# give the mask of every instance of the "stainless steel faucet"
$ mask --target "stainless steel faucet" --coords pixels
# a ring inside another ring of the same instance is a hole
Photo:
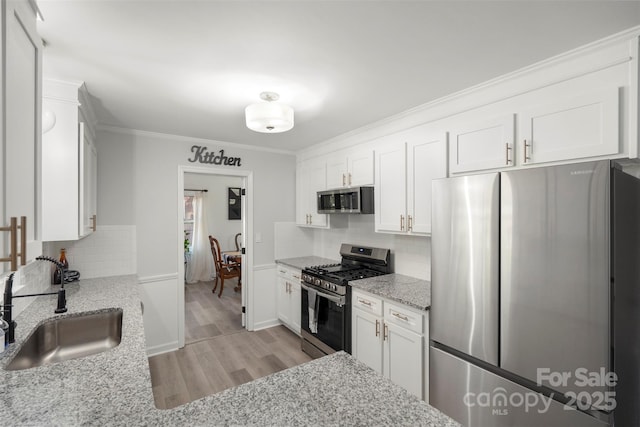
[[[54,263],[59,271],[61,279],[61,288],[56,292],[38,293],[34,294],[14,295],[12,293],[13,280],[15,272],[10,274],[5,284],[4,299],[2,309],[2,319],[9,325],[5,334],[5,345],[15,342],[15,333],[16,323],[12,318],[13,298],[17,298],[48,295],[58,295],[57,306],[54,312],[57,314],[67,312],[66,301],[66,291],[64,287],[65,268],[63,264],[50,257],[40,256],[35,259]]]

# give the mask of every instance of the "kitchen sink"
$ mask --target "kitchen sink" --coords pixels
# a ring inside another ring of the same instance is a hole
[[[99,353],[120,345],[122,334],[122,321],[123,313],[122,309],[110,309],[112,310],[51,319],[38,326],[24,342],[14,357],[7,365],[5,369],[10,370],[21,370],[83,357]]]

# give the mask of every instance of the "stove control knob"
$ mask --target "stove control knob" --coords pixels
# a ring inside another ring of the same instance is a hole
[[[337,290],[337,285],[333,284],[335,285],[332,285],[332,289],[335,293]]]
[[[322,281],[318,278],[315,278],[314,283],[315,285],[320,286],[321,286]]]

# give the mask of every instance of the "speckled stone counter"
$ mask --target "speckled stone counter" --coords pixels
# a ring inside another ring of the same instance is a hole
[[[125,424],[132,419],[141,425],[156,412],[151,389],[150,374],[146,354],[141,309],[136,276],[124,276],[101,279],[90,279],[66,285],[68,313],[55,316],[56,296],[37,297],[16,319],[16,343],[9,346],[1,356],[0,361],[4,367],[20,345],[34,328],[45,319],[61,316],[72,316],[84,312],[113,308],[123,308],[123,321],[122,340],[120,345],[103,353],[55,364],[17,371],[0,370],[0,414],[5,423],[11,425],[102,425]]]
[[[315,256],[304,256],[306,257],[301,257],[281,259],[276,260],[276,263],[284,264],[285,265],[302,270],[303,268],[313,266],[326,264],[330,264],[339,263],[339,261],[334,260],[326,258]]]
[[[170,410],[159,410],[154,407],[145,343],[137,280],[134,275],[108,278],[84,280],[67,286],[69,312],[61,316],[73,316],[83,312],[117,308],[123,308],[123,331],[121,345],[103,353],[47,366],[18,371],[1,370],[0,412],[5,425],[105,426],[248,425],[393,425],[458,426],[452,420],[343,352],[321,358],[187,404]],[[55,296],[38,297],[17,319],[16,345],[10,346],[0,357],[3,367],[30,331],[44,319],[54,317]]]
[[[165,412],[158,420],[164,425],[175,423],[179,425],[219,425],[318,426],[335,426],[339,425],[360,426],[382,425],[429,426],[460,426],[456,422],[378,374],[348,354],[340,352],[277,373],[188,404],[178,409]]]
[[[423,310],[427,310],[431,306],[430,282],[412,277],[399,274],[391,274],[352,281],[348,283],[353,287],[409,306]]]

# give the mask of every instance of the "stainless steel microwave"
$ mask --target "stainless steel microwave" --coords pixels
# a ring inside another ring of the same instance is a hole
[[[356,214],[374,214],[374,187],[353,187],[331,190],[321,191],[317,192],[317,209],[319,214],[347,213]]]

